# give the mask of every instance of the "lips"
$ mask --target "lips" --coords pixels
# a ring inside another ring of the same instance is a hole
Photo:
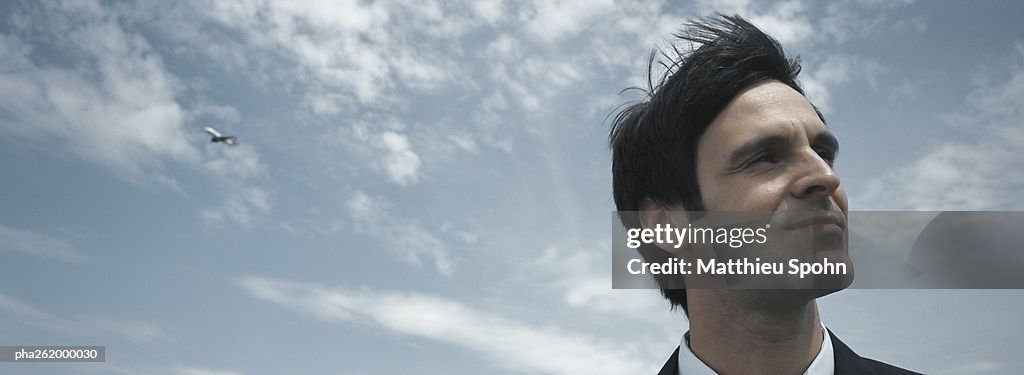
[[[813,214],[801,215],[785,222],[782,228],[789,230],[795,229],[818,228],[831,228],[846,229],[846,223],[845,216],[837,212],[823,212]]]

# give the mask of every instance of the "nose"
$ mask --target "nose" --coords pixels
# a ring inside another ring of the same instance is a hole
[[[809,150],[809,152],[797,166],[796,177],[790,188],[790,192],[794,197],[802,199],[809,198],[826,198],[832,196],[840,186],[840,180],[834,169],[813,150]]]

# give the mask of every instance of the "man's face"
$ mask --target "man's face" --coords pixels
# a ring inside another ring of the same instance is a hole
[[[826,258],[846,262],[846,228],[847,198],[832,165],[839,145],[822,122],[809,102],[798,92],[778,81],[766,81],[751,86],[734,98],[713,121],[703,135],[697,147],[697,177],[706,211],[755,212],[771,216],[771,231],[780,236],[782,246],[775,246],[774,254],[759,254],[770,258],[800,258],[805,260]]]
[[[847,209],[847,200],[838,176],[831,166],[838,145],[809,102],[795,90],[777,81],[766,81],[754,85],[743,91],[727,105],[706,130],[697,147],[697,177],[706,209],[712,211],[778,211],[794,209],[805,210],[841,210],[845,216]]]

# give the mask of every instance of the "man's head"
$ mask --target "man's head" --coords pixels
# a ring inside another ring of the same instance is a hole
[[[677,38],[700,46],[690,53],[675,52],[661,81],[649,88],[647,99],[624,108],[615,119],[610,137],[613,154],[613,195],[623,223],[628,227],[642,227],[645,216],[660,209],[678,211],[746,211],[773,212],[796,211],[841,212],[844,219],[847,208],[846,197],[831,166],[839,146],[825,126],[823,117],[805,98],[796,80],[800,67],[798,59],[788,59],[778,42],[739,16],[719,16],[712,19],[689,24]],[[659,278],[662,292],[673,304],[686,310],[686,292],[676,280]],[[639,251],[648,262],[664,262],[671,254],[655,246],[643,245]],[[799,218],[775,218],[793,225]]]

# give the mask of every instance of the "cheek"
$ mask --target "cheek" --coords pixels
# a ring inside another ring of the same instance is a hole
[[[786,193],[786,185],[780,181],[762,182],[741,181],[737,179],[720,183],[713,191],[702,190],[706,208],[710,210],[731,211],[775,211],[780,208]]]
[[[833,198],[839,208],[844,214],[848,214],[848,203],[847,196],[843,187],[839,186],[836,191],[833,195]]]

